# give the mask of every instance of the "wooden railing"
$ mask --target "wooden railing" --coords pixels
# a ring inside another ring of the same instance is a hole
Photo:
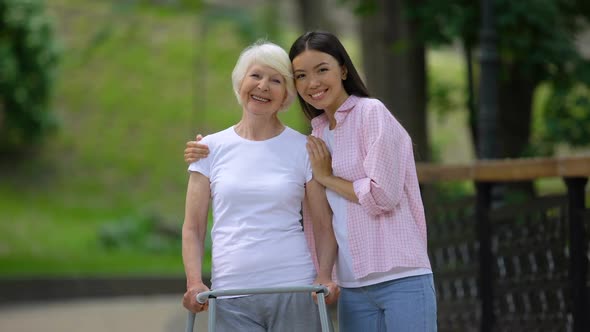
[[[428,205],[429,249],[435,277],[439,310],[439,331],[590,331],[590,281],[588,272],[590,213],[586,205],[586,184],[590,175],[590,156],[579,157],[481,161],[468,165],[444,165],[418,164],[418,174],[421,184],[451,181],[474,181],[477,194],[454,203]],[[518,181],[533,181],[545,178],[563,178],[568,193],[534,198],[525,202],[492,207],[492,188],[494,184]]]

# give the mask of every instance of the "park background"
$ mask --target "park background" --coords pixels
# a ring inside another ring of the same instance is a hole
[[[231,88],[231,72],[241,49],[259,38],[270,39],[287,49],[301,30],[293,14],[295,2],[280,1],[280,15],[276,17],[264,1],[243,1],[243,6],[231,5],[232,1],[213,6],[206,12],[203,6],[187,7],[173,1],[122,2],[69,0],[45,1],[45,12],[54,30],[53,46],[60,57],[55,70],[49,111],[54,115],[57,127],[41,140],[15,153],[5,153],[2,162],[0,189],[0,270],[3,276],[52,276],[134,274],[183,274],[179,246],[168,234],[179,231],[184,215],[184,202],[187,174],[182,154],[185,142],[199,133],[208,134],[225,128],[239,121],[241,112]],[[465,124],[465,115],[459,112],[445,117],[433,112],[430,121],[432,138],[443,162],[466,162],[473,159]],[[429,50],[429,72],[439,79],[459,88],[464,83],[460,59],[453,47]],[[326,13],[332,15],[334,22],[340,22],[338,29],[356,64],[361,68],[359,44],[352,6],[333,1]],[[302,132],[308,132],[308,126],[296,102],[290,110],[281,115],[285,123]]]
[[[49,88],[46,100],[32,101],[31,124],[11,120],[9,94],[27,88],[27,77],[8,55],[0,59],[0,172],[0,278],[13,279],[156,277],[183,278],[179,236],[183,216],[187,173],[182,154],[184,143],[198,133],[207,134],[223,129],[239,121],[240,111],[231,88],[230,73],[241,50],[259,38],[269,39],[288,49],[292,41],[305,30],[316,27],[330,29],[340,36],[372,91],[389,104],[393,114],[406,122],[417,146],[418,160],[440,164],[468,164],[482,157],[472,136],[473,112],[478,102],[470,99],[469,89],[477,96],[479,77],[479,6],[468,1],[422,1],[422,8],[399,1],[328,0],[318,1],[257,0],[231,1],[147,0],[108,1],[66,0],[36,1],[0,0],[1,52],[9,52],[12,34],[8,21],[20,20],[30,35],[24,45],[39,42],[31,58],[43,65],[31,66],[45,78]],[[590,59],[589,6],[583,2],[546,1],[537,7],[533,1],[496,1],[501,80],[510,80],[511,72],[520,74],[511,87],[526,86],[514,93],[531,95],[529,109],[522,118],[513,109],[514,118],[528,120],[528,127],[510,127],[512,131],[526,132],[519,150],[498,154],[498,158],[587,156],[590,142]],[[442,201],[473,194],[473,183],[460,182],[434,187],[434,196]],[[296,102],[282,117],[286,124],[304,133],[310,130]],[[566,187],[560,179],[548,179],[535,182],[536,193],[563,192]],[[414,103],[390,105],[400,93],[417,97]],[[409,60],[407,55],[419,60],[424,55],[422,81],[419,65]],[[376,28],[398,33],[378,41],[381,35]],[[392,70],[388,67],[406,63],[408,72]],[[29,98],[44,97],[32,88]],[[24,7],[20,17],[9,8]],[[14,60],[26,57],[15,51]],[[395,89],[410,84],[409,90]],[[15,131],[15,124],[25,124]]]

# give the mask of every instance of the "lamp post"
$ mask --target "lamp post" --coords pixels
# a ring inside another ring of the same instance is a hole
[[[481,52],[479,57],[481,69],[480,86],[480,101],[478,119],[478,134],[480,139],[478,141],[478,155],[480,159],[492,159],[498,157],[496,143],[497,127],[498,87],[497,80],[499,64],[496,44],[497,40],[494,21],[493,0],[481,0],[482,25],[480,30]]]
[[[479,88],[480,89],[479,108],[477,127],[478,139],[477,154],[479,159],[493,159],[498,157],[497,140],[497,125],[498,87],[497,76],[499,65],[496,43],[497,41],[495,29],[493,8],[494,0],[481,0],[481,14],[482,20],[480,34],[481,52],[479,56],[481,72]],[[480,331],[489,332],[493,330],[494,319],[493,310],[493,268],[494,264],[491,247],[491,223],[489,213],[491,205],[493,182],[477,182],[476,186],[477,192],[476,214],[477,218],[477,234],[480,245],[479,250],[479,291],[481,303],[481,318]]]

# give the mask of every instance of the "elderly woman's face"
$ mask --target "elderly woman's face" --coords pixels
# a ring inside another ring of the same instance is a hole
[[[247,111],[259,114],[269,114],[276,113],[281,108],[287,97],[287,92],[285,78],[277,71],[271,67],[255,64],[248,69],[240,87],[240,97],[243,106]]]

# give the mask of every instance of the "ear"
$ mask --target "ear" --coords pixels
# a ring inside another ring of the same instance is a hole
[[[346,80],[347,78],[348,71],[345,65],[343,65],[341,66],[342,74],[341,76],[342,80]]]

